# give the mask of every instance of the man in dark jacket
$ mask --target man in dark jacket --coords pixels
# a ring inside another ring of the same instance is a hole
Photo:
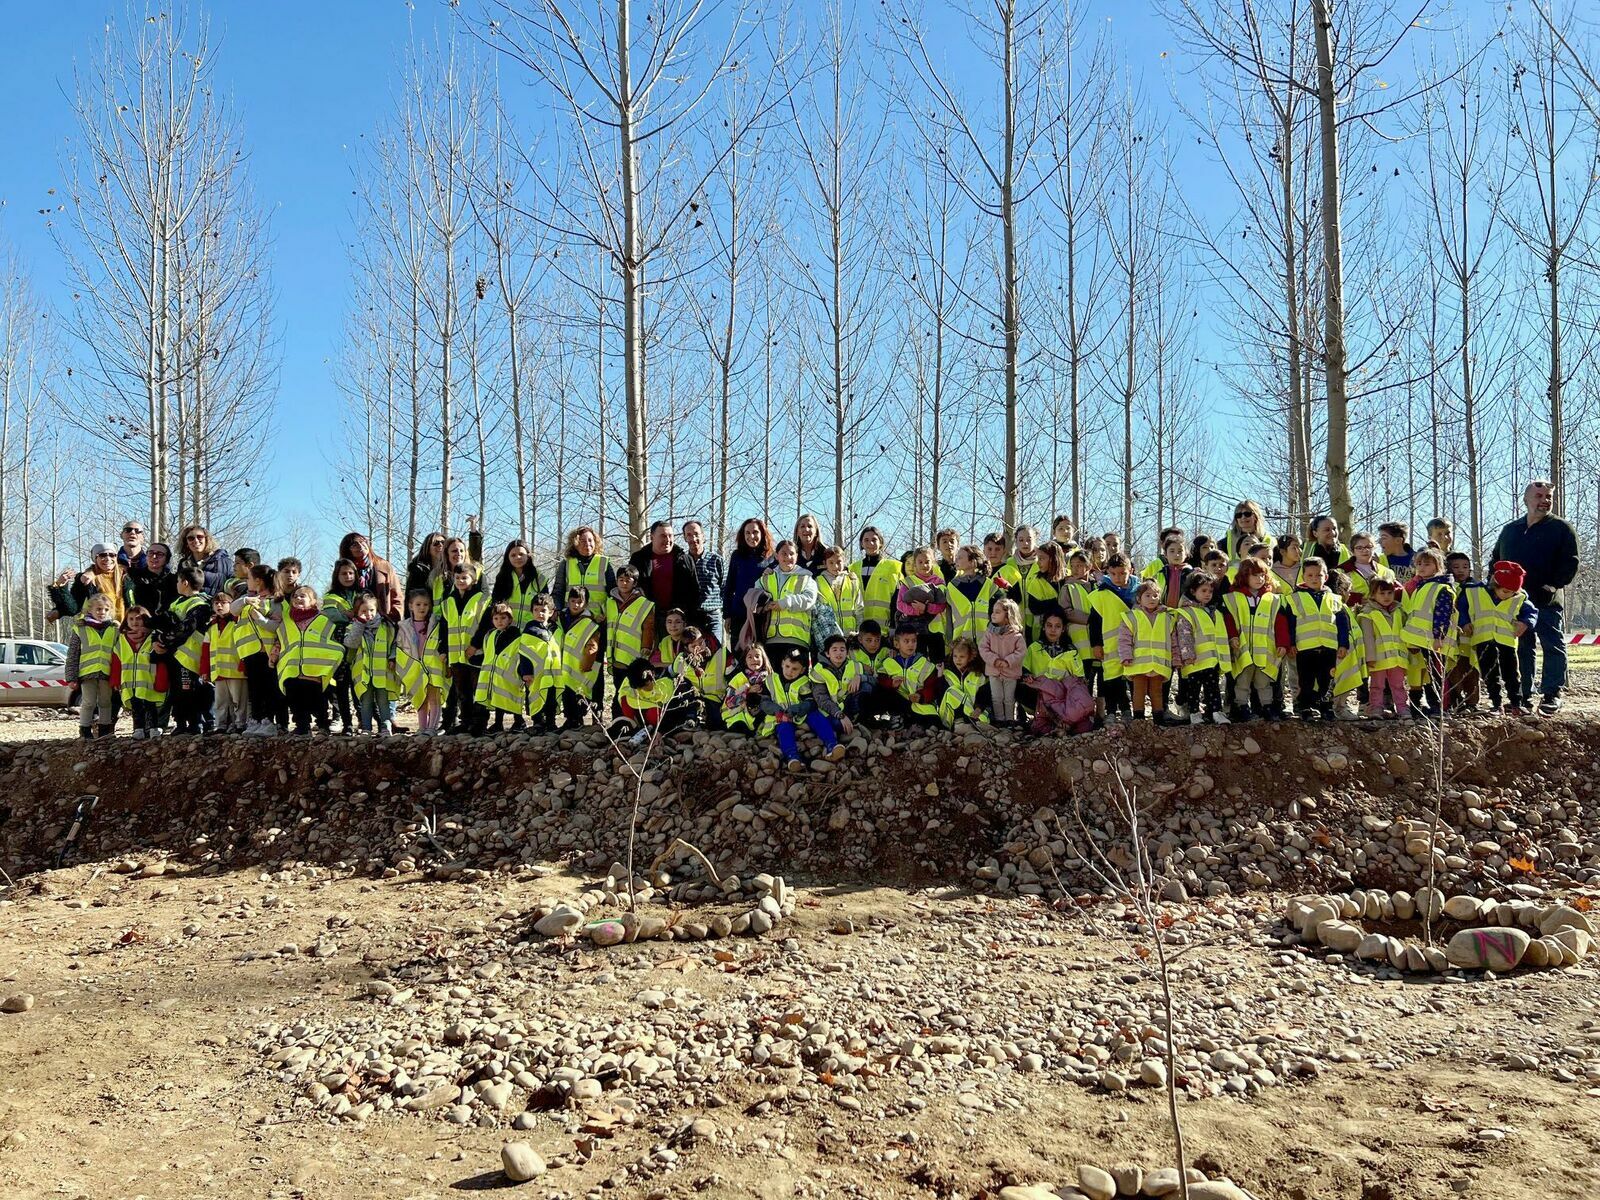
[[[1504,526],[1495,545],[1491,561],[1514,561],[1526,571],[1525,589],[1530,602],[1539,610],[1536,625],[1521,637],[1519,647],[1523,709],[1529,708],[1533,684],[1536,640],[1543,653],[1540,713],[1551,716],[1561,709],[1560,693],[1566,681],[1567,658],[1560,591],[1575,578],[1579,565],[1577,542],[1572,526],[1553,514],[1554,487],[1549,480],[1535,480],[1528,485],[1523,496],[1528,516]]]
[[[639,573],[638,588],[654,602],[656,629],[664,629],[665,612],[674,608],[682,610],[689,624],[699,623],[704,630],[704,592],[694,566],[685,550],[676,543],[676,531],[671,521],[657,521],[651,526],[650,540],[632,555],[629,562]]]

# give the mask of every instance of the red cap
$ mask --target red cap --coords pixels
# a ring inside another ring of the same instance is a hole
[[[1520,591],[1525,583],[1526,572],[1520,564],[1509,561],[1498,561],[1493,566],[1491,575],[1494,585],[1509,591]]]

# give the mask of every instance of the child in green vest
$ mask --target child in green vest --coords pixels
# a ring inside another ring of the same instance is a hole
[[[348,673],[357,702],[356,716],[361,734],[377,731],[380,736],[391,736],[394,731],[393,720],[395,685],[397,674],[394,628],[380,618],[376,595],[361,591],[354,598],[342,640],[347,650]]]

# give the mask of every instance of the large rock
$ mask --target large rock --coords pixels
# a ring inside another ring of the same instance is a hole
[[[1315,927],[1316,937],[1323,944],[1331,949],[1346,953],[1356,951],[1365,936],[1361,928],[1342,920],[1328,920],[1321,923]]]
[[[1591,935],[1578,928],[1562,928],[1548,935],[1548,939],[1562,946],[1564,951],[1565,965],[1573,965],[1588,955],[1593,948],[1594,940]]]
[[[535,922],[534,928],[537,933],[547,937],[567,936],[577,929],[584,919],[584,914],[577,910],[563,905],[558,907],[550,913]]]
[[[1444,915],[1453,920],[1464,922],[1469,922],[1477,920],[1480,914],[1481,904],[1475,897],[1459,895],[1449,898],[1444,904],[1443,909]]]
[[[1494,927],[1462,930],[1451,938],[1445,949],[1446,956],[1450,965],[1461,969],[1486,969],[1503,972],[1513,969],[1521,960],[1531,940],[1528,934],[1519,929]]]
[[[1550,935],[1567,928],[1578,929],[1592,937],[1596,936],[1597,931],[1592,921],[1586,914],[1569,906],[1561,905],[1542,915],[1538,923],[1539,934]]]
[[[502,1147],[501,1156],[503,1169],[508,1179],[514,1182],[526,1182],[544,1174],[547,1169],[545,1161],[527,1142],[507,1142]]]
[[[1116,1182],[1110,1173],[1098,1167],[1090,1165],[1080,1165],[1078,1169],[1078,1189],[1092,1200],[1114,1200],[1118,1190]]]

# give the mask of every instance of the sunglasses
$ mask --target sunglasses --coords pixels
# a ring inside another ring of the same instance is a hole
[[[203,533],[195,533],[188,536],[188,541],[192,542],[197,541],[204,541],[207,535]]]
[[[1235,519],[1253,518],[1255,514],[1249,511],[1243,511],[1241,512],[1236,512]]]
[[[124,528],[121,533],[125,534],[141,535],[147,532],[142,528],[129,526]]]

